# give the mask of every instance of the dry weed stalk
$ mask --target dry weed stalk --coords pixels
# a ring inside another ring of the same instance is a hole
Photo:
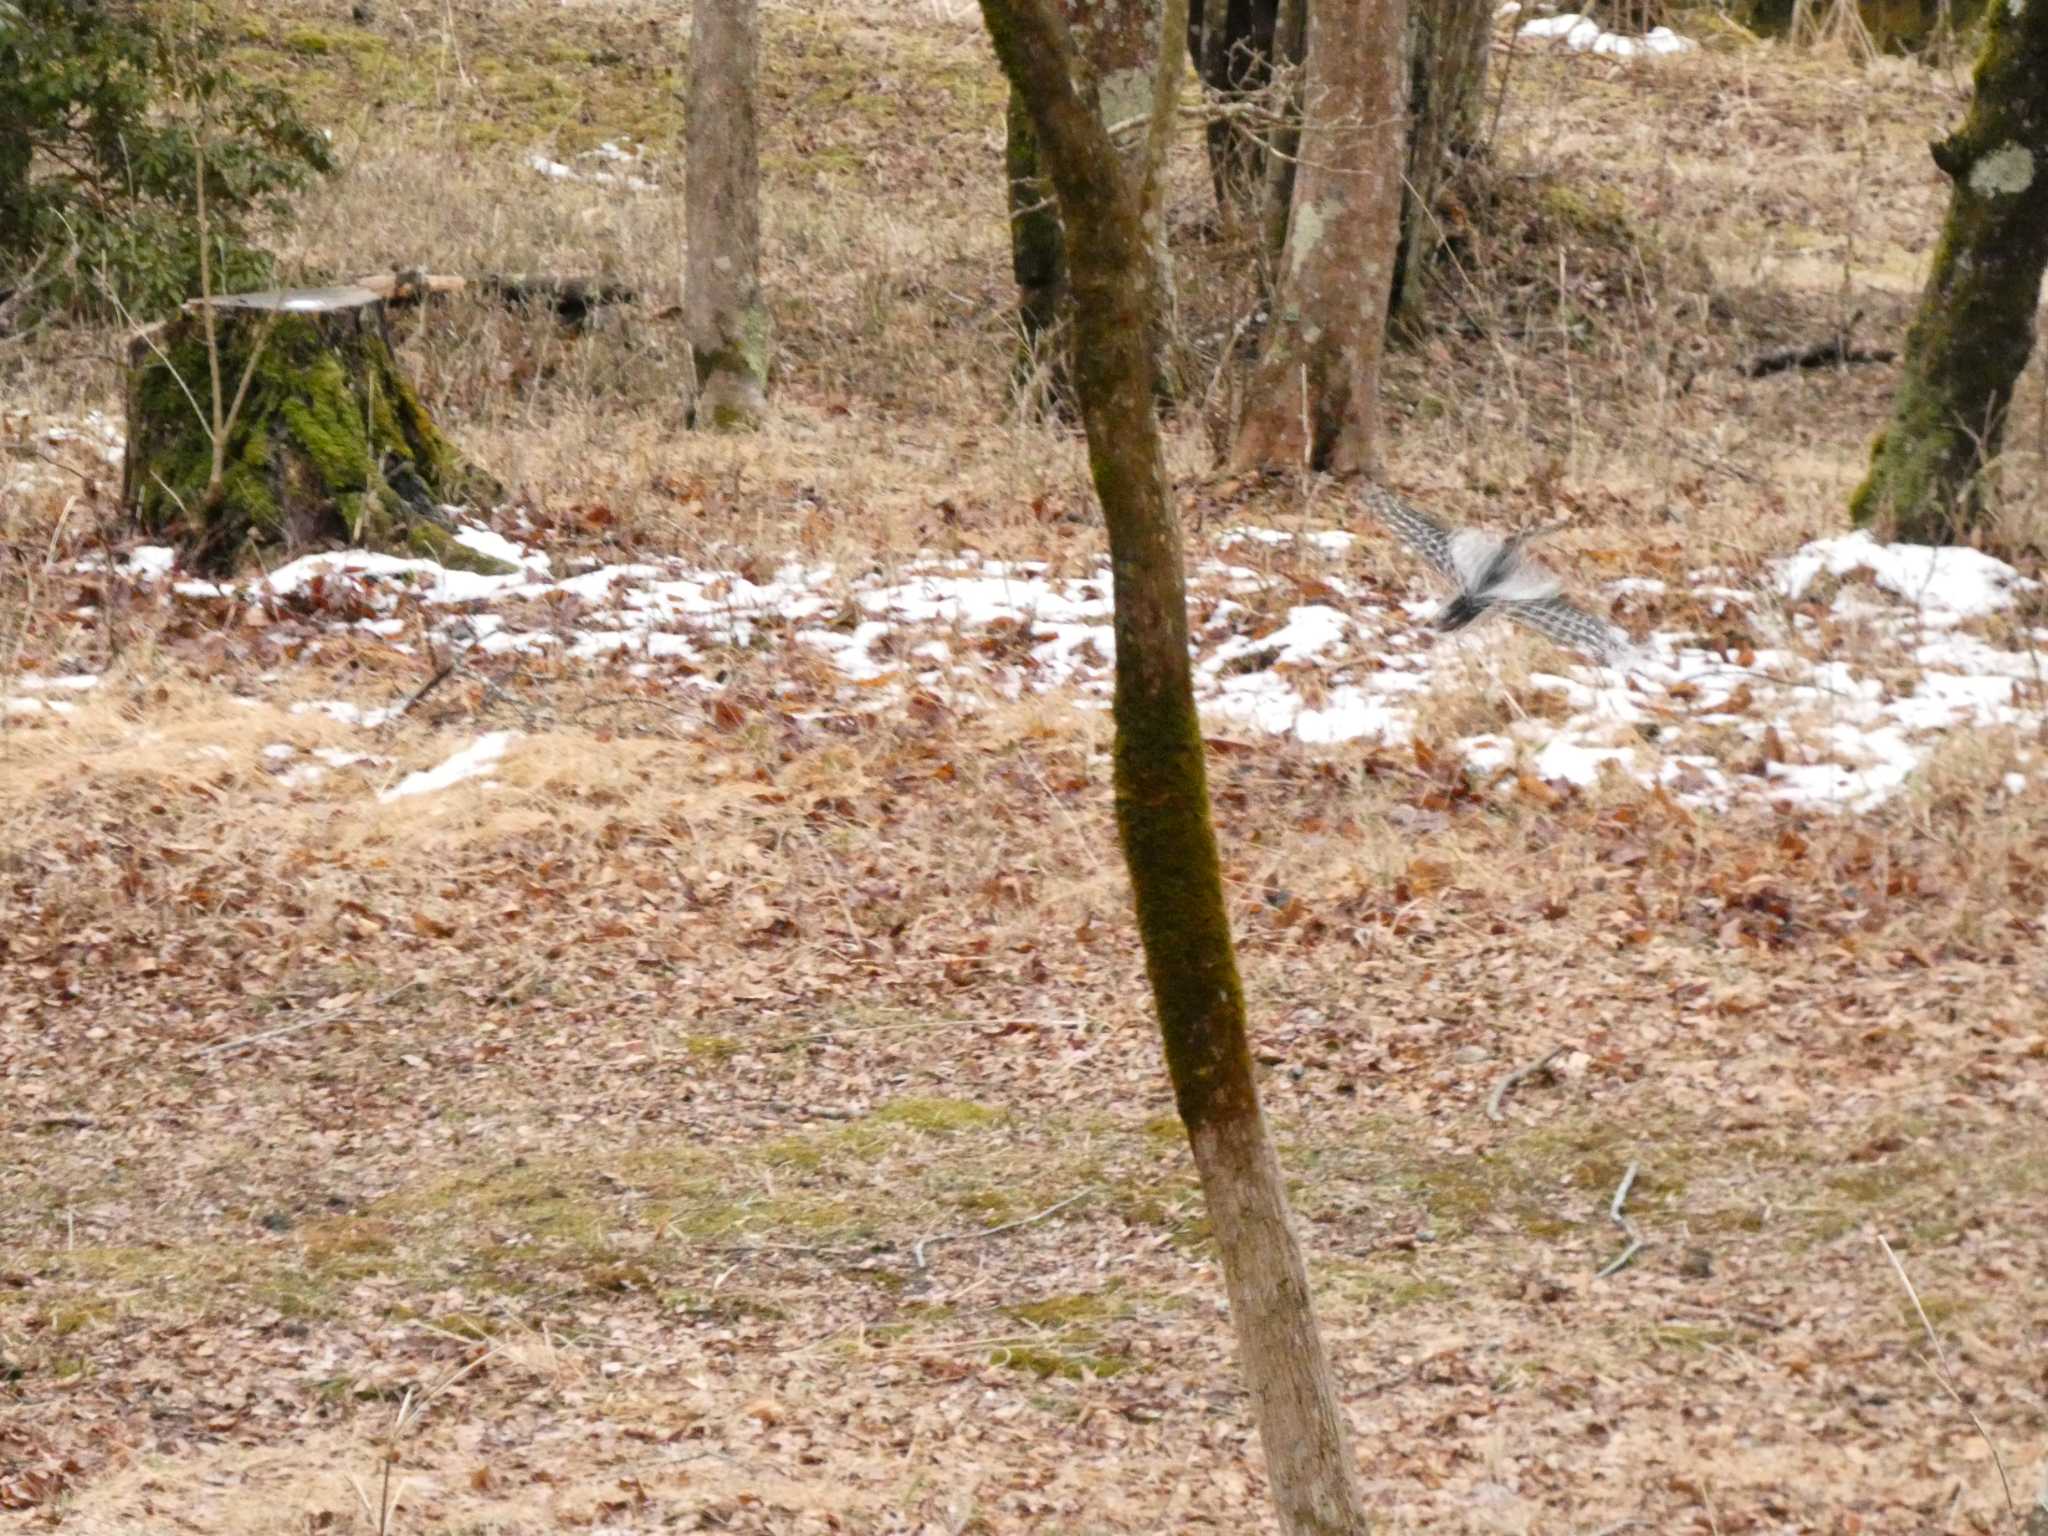
[[[495,1343],[470,1360],[452,1369],[423,1392],[411,1385],[406,1388],[385,1438],[380,1460],[378,1495],[374,1506],[362,1482],[351,1473],[348,1479],[362,1513],[377,1536],[392,1536],[397,1511],[404,1492],[403,1479],[393,1486],[393,1470],[400,1458],[402,1443],[418,1426],[425,1413],[434,1401],[488,1362],[498,1352]]]
[[[1980,1418],[1959,1390],[1939,1336],[1927,1314],[1906,1269],[1886,1238],[1880,1233],[1875,1239],[1891,1265],[1919,1320],[1934,1352],[1932,1368],[1938,1382],[1956,1404],[1967,1416],[1990,1453],[1999,1476],[2007,1508],[2016,1517],[2019,1513],[2002,1454]]]

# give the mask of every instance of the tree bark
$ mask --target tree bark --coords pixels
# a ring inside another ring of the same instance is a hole
[[[1396,317],[1412,307],[1420,286],[1416,279],[1437,243],[1436,199],[1458,157],[1475,149],[1479,142],[1494,5],[1490,0],[1411,0],[1408,46],[1409,72],[1409,119],[1407,165],[1399,243],[1388,308]]]
[[[1115,696],[1117,816],[1169,1072],[1216,1232],[1241,1359],[1268,1460],[1274,1501],[1288,1536],[1360,1536],[1366,1522],[1276,1158],[1260,1110],[1208,799],[1200,725],[1192,690],[1181,547],[1156,412],[1149,336],[1158,315],[1157,272],[1136,186],[1104,131],[1101,102],[1087,86],[1056,0],[981,0],[983,14],[1005,72],[1025,102],[1061,207],[1074,301],[1076,388],[1111,546],[1117,659]],[[1178,61],[1178,30],[1156,105],[1167,104]]]
[[[692,415],[695,425],[721,430],[758,427],[764,413],[772,329],[759,284],[759,175],[756,91],[758,60],[758,0],[697,0],[693,6],[688,94],[685,118],[687,246],[684,317],[697,375]]]
[[[0,126],[0,165],[0,260],[11,265],[16,258],[26,264],[33,228],[29,210],[29,193],[33,148],[27,133],[10,125]]]
[[[205,316],[192,310],[138,335],[131,345],[123,499],[144,532],[173,542],[194,567],[228,570],[258,549],[274,556],[336,542],[428,558],[467,569],[508,570],[456,541],[443,504],[492,502],[503,493],[487,475],[465,463],[434,425],[397,363],[383,334],[381,301],[367,289],[339,288],[215,297],[211,352]]]
[[[1206,90],[1225,106],[1240,103],[1264,90],[1272,79],[1277,21],[1283,0],[1190,0],[1187,31],[1190,57]],[[1206,126],[1206,148],[1219,211],[1228,219],[1250,211],[1256,205],[1267,165],[1260,135],[1225,111],[1212,116]]]
[[[1301,74],[1306,61],[1308,0],[1281,0],[1274,37],[1274,68],[1285,72],[1290,85],[1280,107],[1280,121],[1272,130],[1262,194],[1261,219],[1261,248],[1264,260],[1276,271],[1282,258],[1293,199],[1300,142]]]
[[[1340,473],[1373,470],[1377,379],[1400,217],[1406,121],[1404,64],[1405,0],[1317,0],[1310,8],[1300,162],[1272,324],[1232,455],[1236,468],[1303,467]]]
[[[1936,163],[1953,181],[1951,200],[1929,279],[1908,337],[1889,424],[1874,445],[1869,473],[1850,501],[1853,521],[1874,526],[1884,538],[1941,543],[1981,526],[1987,512],[1980,475],[1999,450],[2014,385],[2033,348],[2044,261],[2048,261],[2048,2],[2013,0],[1988,7],[1987,38],[1975,69],[1973,101],[1961,129],[1932,148]]]
[[[1006,112],[1006,163],[1013,276],[1018,288],[1018,315],[1022,341],[1015,379],[1034,413],[1044,413],[1069,398],[1070,384],[1062,326],[1067,289],[1065,241],[1051,184],[1040,169],[1037,142],[1025,104],[1012,88]]]
[[[1165,236],[1164,133],[1153,110],[1159,41],[1169,10],[1178,18],[1188,0],[1057,0],[1076,47],[1077,89],[1096,104],[1103,126],[1115,131],[1114,145],[1134,184],[1161,294],[1171,295],[1171,264]],[[1058,203],[1044,168],[1032,119],[1014,89],[1006,127],[1006,160],[1014,274],[1019,288],[1019,319],[1026,349],[1019,372],[1027,381],[1050,375],[1052,400],[1063,400],[1073,361],[1066,354],[1071,338],[1064,320],[1068,305],[1065,247]],[[1167,353],[1168,298],[1151,335],[1157,387],[1171,395]],[[1183,22],[1172,21],[1176,36]]]

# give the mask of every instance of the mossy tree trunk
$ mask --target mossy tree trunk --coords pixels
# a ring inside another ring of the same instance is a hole
[[[1410,309],[1419,290],[1418,275],[1439,242],[1435,200],[1459,157],[1475,152],[1480,141],[1494,0],[1410,0],[1408,51],[1409,71],[1408,150],[1399,243],[1388,308],[1397,316]]]
[[[1406,133],[1405,0],[1317,0],[1310,6],[1300,159],[1272,321],[1231,458],[1238,468],[1307,468],[1342,473],[1374,468],[1377,380],[1402,204]]]
[[[1186,0],[1057,0],[1075,43],[1082,89],[1096,102],[1104,126],[1117,130],[1115,143],[1134,185],[1160,292],[1171,295],[1171,264],[1165,236],[1164,163],[1169,133],[1152,112],[1162,27],[1170,21],[1176,36],[1184,24]],[[1014,274],[1019,290],[1019,319],[1024,345],[1018,373],[1026,385],[1050,384],[1034,405],[1064,402],[1072,367],[1065,243],[1057,201],[1038,146],[1033,118],[1013,88],[1006,126],[1006,160]],[[1151,337],[1157,387],[1170,396],[1167,336],[1170,304],[1161,304]]]
[[[433,423],[393,356],[382,327],[383,306],[367,289],[334,289],[226,296],[213,300],[215,352],[210,353],[206,317],[193,306],[169,323],[140,334],[130,349],[123,498],[143,532],[171,541],[196,568],[228,570],[258,551],[273,558],[336,542],[425,557],[469,569],[506,570],[456,541],[444,505],[489,503],[503,494],[489,476],[466,464]]]
[[[1267,1456],[1275,1505],[1288,1536],[1363,1536],[1365,1523],[1330,1371],[1316,1327],[1302,1256],[1290,1220],[1280,1168],[1261,1114],[1206,787],[1203,742],[1192,687],[1180,535],[1163,456],[1149,343],[1161,297],[1140,187],[1104,130],[1105,112],[1055,0],[980,0],[1002,66],[1028,108],[1065,225],[1076,334],[1075,385],[1112,553],[1116,644],[1116,808],[1166,1061],[1216,1233],[1244,1372]],[[1153,122],[1163,133],[1180,64],[1177,24],[1158,71]]]
[[[693,7],[685,125],[687,241],[684,318],[697,376],[691,416],[695,425],[718,430],[753,429],[764,417],[772,331],[759,280],[759,168],[757,116],[758,0],[697,0]]]
[[[1876,528],[1884,538],[1940,543],[1980,526],[1987,510],[1980,476],[2000,447],[2013,388],[2034,344],[2044,262],[2048,260],[2048,0],[2012,0],[1990,6],[1986,40],[1976,67],[1973,101],[1961,129],[1932,148],[1936,163],[1953,181],[1950,205],[1905,353],[1888,426],[1874,445],[1869,473],[1850,501],[1853,520]]]

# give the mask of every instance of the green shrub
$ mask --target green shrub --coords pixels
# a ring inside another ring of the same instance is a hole
[[[209,253],[218,289],[259,286],[270,280],[270,259],[255,241],[264,222],[285,216],[287,194],[334,167],[326,139],[302,120],[283,93],[234,79],[217,61],[225,55],[222,39],[202,27],[171,21],[140,0],[0,0],[0,289],[28,288],[11,307],[18,322],[24,312],[159,316],[198,291],[200,224],[198,217],[199,166],[204,162]]]

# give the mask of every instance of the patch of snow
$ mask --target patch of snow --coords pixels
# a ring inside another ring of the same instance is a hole
[[[1982,615],[2010,606],[2015,590],[2036,586],[2012,567],[1982,552],[1965,547],[1880,544],[1864,529],[1809,544],[1779,563],[1774,573],[1776,590],[1785,598],[1800,599],[1821,575],[1845,576],[1855,571],[1867,572],[1875,584],[1926,611],[1968,616]]]
[[[518,733],[509,730],[488,733],[432,769],[410,773],[394,787],[381,791],[377,798],[381,804],[420,794],[436,792],[473,777],[480,777],[496,765]]]
[[[394,708],[363,708],[349,701],[328,700],[296,703],[291,707],[290,714],[302,714],[320,711],[340,723],[372,728],[382,725],[396,713]]]
[[[124,563],[125,573],[136,578],[158,578],[168,575],[176,563],[176,551],[169,546],[143,545],[130,551]]]
[[[17,686],[32,691],[78,692],[88,690],[98,686],[100,679],[96,673],[71,673],[50,676],[23,674],[15,679]]]
[[[524,567],[544,574],[550,567],[550,556],[534,552],[485,526],[473,523],[461,523],[453,536],[455,541],[481,555],[519,568]]]
[[[597,171],[579,171],[535,151],[526,160],[527,166],[548,179],[597,185],[622,187],[635,191],[656,191],[655,184],[637,175]]]
[[[1690,52],[1698,48],[1696,42],[1660,25],[1639,38],[1608,32],[1590,17],[1573,12],[1532,20],[1522,25],[1517,32],[1518,37],[1553,41],[1572,51],[1627,58],[1645,54],[1666,55]]]

